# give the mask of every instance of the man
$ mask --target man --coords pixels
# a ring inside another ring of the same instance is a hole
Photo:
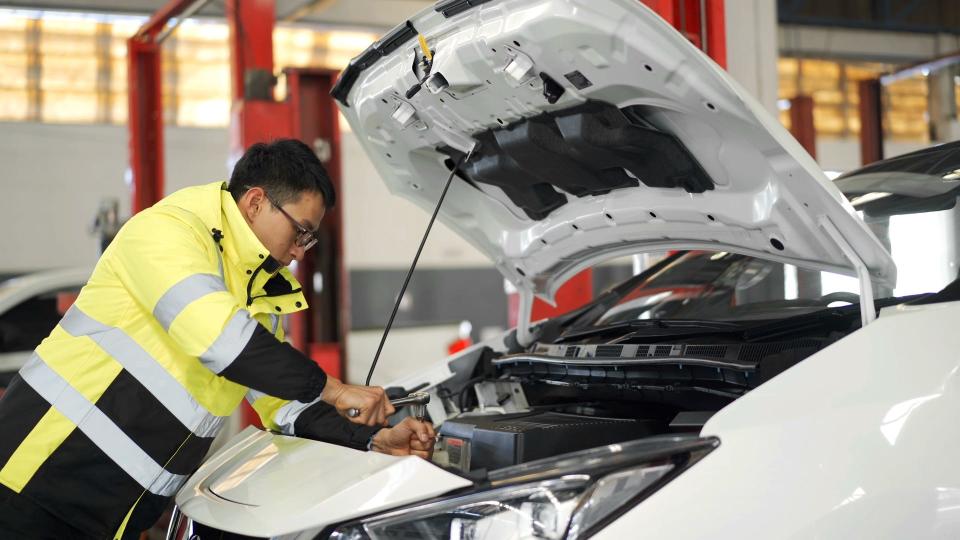
[[[281,316],[307,307],[299,285],[286,267],[316,243],[318,226],[326,210],[335,204],[334,188],[318,159],[306,145],[293,139],[252,146],[235,166],[228,187],[220,182],[181,190],[130,219],[104,253],[78,299],[10,385],[0,404],[0,536],[39,538],[129,538],[152,525],[184,480],[196,469],[224,421],[246,396],[267,427],[281,432],[390,453],[430,456],[434,434],[431,426],[408,418],[393,428],[378,429],[394,411],[381,388],[348,385],[336,380],[282,340]],[[360,409],[359,417],[344,419],[349,408]]]

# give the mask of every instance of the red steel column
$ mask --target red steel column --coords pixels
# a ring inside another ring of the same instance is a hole
[[[719,65],[726,68],[725,5],[724,0],[640,0],[658,14],[669,24],[678,30]]]
[[[724,0],[706,0],[707,14],[707,26],[706,30],[707,40],[707,47],[706,52],[721,68],[727,68],[726,36],[725,29],[725,7]]]
[[[295,345],[305,351],[329,374],[342,379],[345,363],[345,347],[350,317],[348,273],[344,267],[343,246],[343,199],[340,145],[339,114],[329,93],[337,77],[337,71],[314,68],[286,69],[288,95],[286,104],[291,109],[291,134],[316,150],[333,183],[338,196],[338,205],[328,212],[321,223],[321,235],[323,239],[298,268],[298,277],[310,305],[309,310],[291,316],[291,337]],[[323,291],[314,291],[313,275],[318,271],[323,277]]]
[[[289,107],[285,104],[276,102],[273,95],[275,84],[273,72],[273,33],[275,13],[273,0],[226,0],[225,9],[230,31],[232,116],[230,130],[230,151],[232,160],[237,159],[252,144],[292,136]]]
[[[679,0],[641,0],[645,5],[655,12],[669,24],[675,27],[677,26],[677,10],[679,6]]]
[[[286,105],[274,101],[273,54],[274,0],[226,0],[224,6],[229,29],[231,80],[231,109],[229,159],[232,166],[248,147],[258,142],[266,142],[276,138],[290,136],[290,110]],[[244,402],[242,409],[243,423],[261,426],[259,417],[249,405]],[[304,318],[303,314],[295,314],[294,320]],[[298,348],[306,352],[301,340]]]
[[[271,76],[273,72],[273,47],[272,42],[275,13],[273,0],[226,0],[225,9],[230,31],[229,35],[231,55],[232,96],[234,101],[246,99],[266,99],[262,96],[249,96],[257,84],[255,71],[265,72]]]
[[[797,140],[807,151],[816,160],[816,137],[813,112],[814,104],[813,98],[809,96],[801,95],[790,100],[790,131]]]
[[[879,79],[869,79],[858,82],[859,98],[861,161],[861,165],[866,165],[883,159],[882,95],[882,87]]]
[[[164,193],[164,164],[161,47],[150,39],[144,39],[136,36],[129,39],[127,43],[129,157],[132,176],[132,201],[131,212],[136,213],[149,207],[162,198]]]

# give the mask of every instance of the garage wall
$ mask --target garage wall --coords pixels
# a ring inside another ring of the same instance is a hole
[[[817,155],[817,161],[824,170],[831,171],[847,172],[861,167],[860,156],[860,143],[858,138],[821,138],[816,141]],[[884,142],[884,156],[892,157],[928,147],[928,143],[916,141],[893,141],[889,140]]]
[[[341,204],[345,204],[345,256],[348,267],[364,269],[407,268],[415,252],[431,216],[415,204],[390,194],[372,164],[366,157],[357,138],[351,131],[342,130],[342,142],[344,183]],[[491,266],[482,254],[438,221],[434,228],[421,256],[419,266],[427,268],[466,268]]]
[[[0,185],[4,191],[0,221],[0,272],[94,264],[97,258],[97,239],[89,232],[101,199],[118,198],[123,216],[129,214],[129,192],[123,178],[127,165],[127,130],[124,126],[43,124],[10,122],[0,124]],[[406,267],[415,250],[429,217],[418,207],[389,195],[351,133],[344,132],[343,145],[345,183],[341,199],[347,205],[346,250],[347,267],[370,268]],[[166,129],[166,193],[185,187],[227,178],[228,130],[173,127]],[[424,267],[472,267],[485,265],[484,257],[441,224],[437,225],[420,261]]]
[[[775,2],[768,0],[726,0],[724,5],[726,29],[727,71],[772,114],[777,115],[777,60],[778,56],[777,43],[777,19]]]
[[[778,40],[778,47],[780,55],[817,58],[841,57],[847,59],[892,62],[907,64],[939,57],[960,49],[960,35],[932,34],[853,29],[847,28],[786,25],[781,25],[777,28]],[[735,2],[749,1],[753,0],[731,0]]]
[[[0,271],[21,270],[95,264],[97,257],[97,242],[90,229],[101,199],[113,197],[120,201],[122,214],[129,214],[129,193],[123,180],[127,164],[127,129],[121,126],[20,123],[0,123],[0,184],[4,192],[0,218]],[[166,173],[168,192],[193,184],[223,179],[226,175],[227,131],[223,129],[167,128],[166,133],[167,148]]]

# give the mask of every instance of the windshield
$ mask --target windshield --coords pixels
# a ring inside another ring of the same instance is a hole
[[[621,285],[615,302],[590,324],[601,326],[645,319],[681,319],[744,320],[779,318],[859,302],[859,285],[854,277],[812,270],[727,252],[694,251],[675,254],[672,261],[641,279],[634,278],[626,289]],[[835,182],[871,230],[892,254],[898,270],[897,284],[892,288],[874,286],[875,298],[899,297],[939,291],[958,277],[958,232],[957,198],[960,194],[960,142],[937,146],[877,163],[839,177]],[[669,255],[665,252],[637,257],[634,267],[638,272]]]
[[[638,282],[596,321],[594,325],[604,325],[642,319],[685,319],[744,320],[785,316],[807,312],[834,305],[842,305],[859,302],[856,280],[842,275],[806,270],[789,265],[726,252],[695,251],[682,254],[656,273]]]

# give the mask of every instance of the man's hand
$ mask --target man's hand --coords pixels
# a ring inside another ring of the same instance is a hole
[[[345,384],[329,375],[321,395],[321,400],[330,405],[334,406],[339,414],[352,422],[369,426],[382,426],[387,425],[387,417],[393,414],[395,410],[388,400],[384,391],[381,387],[371,387]],[[355,409],[359,411],[358,416],[352,417],[347,414],[349,409]]]
[[[431,423],[418,421],[412,417],[407,417],[394,427],[382,429],[375,434],[372,440],[372,450],[379,452],[396,456],[414,455],[429,460],[432,456],[435,439],[435,432]]]

